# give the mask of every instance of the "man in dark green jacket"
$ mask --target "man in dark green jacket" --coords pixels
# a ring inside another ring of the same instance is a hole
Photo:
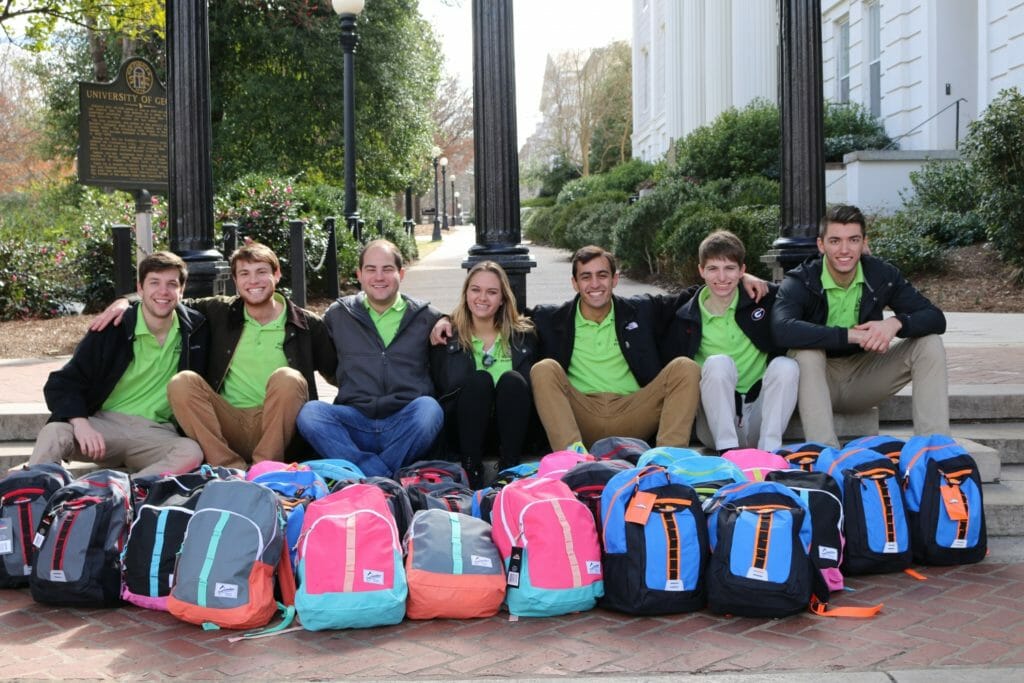
[[[337,363],[336,352],[321,318],[291,302],[275,291],[281,276],[279,260],[271,249],[259,243],[249,243],[232,253],[229,263],[238,294],[233,297],[212,297],[188,300],[188,304],[206,315],[210,329],[211,338],[208,368],[204,376],[191,372],[177,373],[166,387],[175,418],[185,433],[199,442],[208,464],[240,468],[265,460],[282,460],[295,434],[296,415],[308,399],[317,399],[315,371],[333,382]],[[115,302],[113,310],[123,305]]]

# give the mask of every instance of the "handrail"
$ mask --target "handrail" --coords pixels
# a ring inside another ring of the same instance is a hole
[[[945,107],[912,128],[908,130],[901,135],[893,139],[890,144],[882,149],[889,149],[904,137],[906,137],[943,113],[947,110],[955,106],[957,107],[957,111],[955,137],[955,148],[958,149],[959,139],[959,106],[960,102],[969,102],[966,98],[960,97]]]

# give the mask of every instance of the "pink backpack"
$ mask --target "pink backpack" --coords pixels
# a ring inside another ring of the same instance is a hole
[[[539,477],[514,481],[499,491],[492,510],[493,536],[507,570],[506,602],[510,613],[516,616],[553,616],[592,609],[603,594],[601,554],[594,518],[588,507],[577,499],[565,483],[557,479]]]
[[[594,461],[596,459],[589,454],[572,451],[556,451],[542,457],[539,463],[537,477],[547,477],[559,479],[566,473],[576,465],[582,462]]]
[[[754,448],[728,450],[722,457],[739,467],[749,481],[764,481],[767,473],[776,470],[784,470],[789,469],[789,463],[785,458],[777,454]]]

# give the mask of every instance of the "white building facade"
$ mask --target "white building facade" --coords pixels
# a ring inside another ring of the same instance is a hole
[[[964,136],[968,125],[1003,88],[1024,88],[1024,0],[822,0],[823,79],[824,95],[829,100],[858,102],[880,117],[889,136],[897,139],[902,150],[952,150]],[[743,107],[756,97],[778,100],[778,0],[633,0],[634,157],[654,161],[665,155],[673,141],[710,122],[728,107]]]

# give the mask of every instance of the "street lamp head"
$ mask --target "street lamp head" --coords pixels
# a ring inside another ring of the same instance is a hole
[[[437,145],[433,146],[431,150],[431,154],[432,158],[436,159],[440,156],[441,152],[441,150]]]
[[[332,7],[336,14],[341,15],[349,14],[356,15],[360,14],[364,8],[365,4],[365,0],[332,0]]]
[[[442,167],[446,167],[448,163],[448,157],[444,156],[440,158],[439,162]]]
[[[457,200],[460,196],[460,192],[459,191],[455,191],[454,196]]]
[[[456,179],[456,175],[453,173],[449,175],[449,177],[452,183],[454,184]]]

